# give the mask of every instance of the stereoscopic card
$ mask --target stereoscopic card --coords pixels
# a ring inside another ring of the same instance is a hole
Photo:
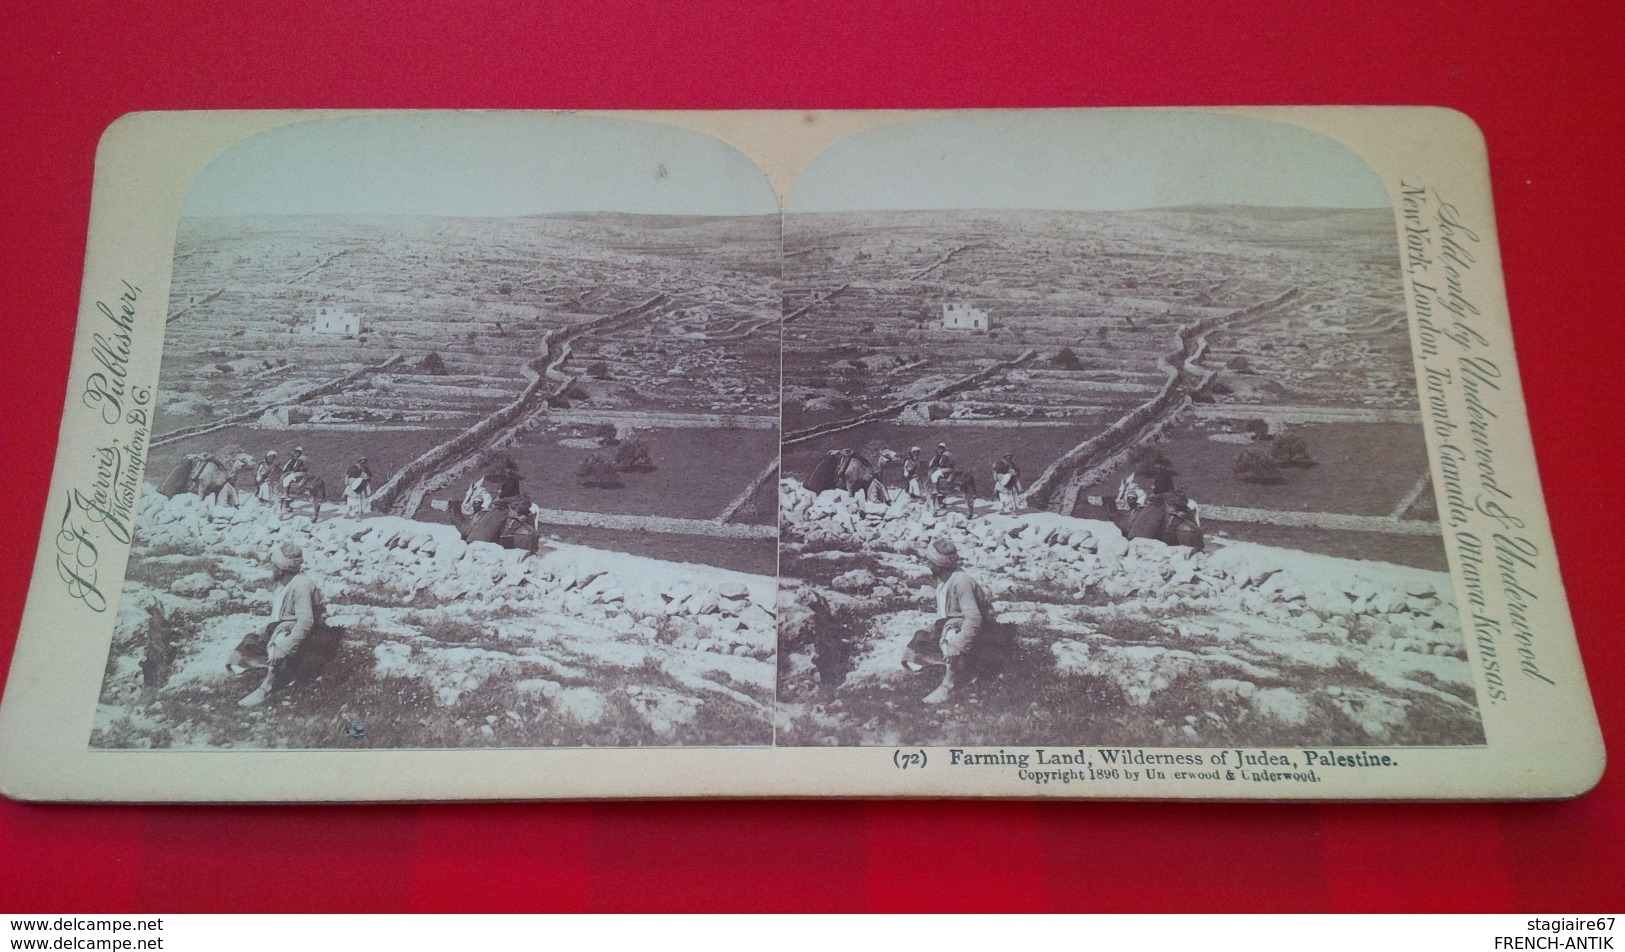
[[[120,801],[398,800],[765,796],[1296,799],[1554,798],[1582,793],[1599,778],[1604,757],[1540,493],[1512,346],[1482,136],[1460,113],[1418,107],[807,113],[239,112],[130,114],[100,144],[75,352],[34,578],[0,712],[0,789],[18,799]]]

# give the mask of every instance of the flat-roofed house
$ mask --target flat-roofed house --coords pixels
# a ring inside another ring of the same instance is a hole
[[[315,333],[349,337],[354,337],[360,334],[362,325],[360,316],[336,306],[320,306],[315,315]]]
[[[962,302],[952,302],[943,304],[942,328],[950,330],[981,331],[986,332],[991,328],[987,312]]]

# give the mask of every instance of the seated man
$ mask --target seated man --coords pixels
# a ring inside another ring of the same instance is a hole
[[[496,482],[498,486],[497,501],[507,501],[516,499],[521,496],[521,479],[519,470],[516,461],[509,459],[504,462],[503,468]]]
[[[904,665],[918,671],[926,664],[942,664],[945,670],[941,684],[923,699],[924,703],[938,704],[947,700],[955,689],[983,672],[996,669],[1008,653],[1001,631],[995,623],[990,600],[980,583],[961,567],[957,548],[947,539],[939,539],[926,546],[925,558],[937,583],[936,597],[937,619],[934,632],[918,631],[905,656]]]
[[[273,572],[272,583],[271,620],[264,628],[249,637],[234,655],[232,666],[246,667],[239,658],[249,654],[248,650],[263,644],[266,673],[258,688],[237,702],[241,706],[250,707],[262,704],[275,687],[288,659],[317,631],[326,632],[326,601],[320,590],[312,579],[302,573],[303,553],[299,546],[286,542],[274,543],[270,555]]]
[[[945,442],[939,442],[934,455],[928,464],[930,483],[934,486],[956,468],[956,463]]]
[[[1142,469],[1134,472],[1122,480],[1116,496],[1117,509],[1121,512],[1131,512],[1144,506],[1151,494],[1154,477],[1151,471]]]
[[[302,447],[295,447],[289,459],[282,465],[282,486],[285,492],[305,479],[309,469],[309,462],[303,455]]]

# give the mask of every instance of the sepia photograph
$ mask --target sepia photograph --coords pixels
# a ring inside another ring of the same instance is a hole
[[[817,156],[796,183],[784,215],[784,358],[777,743],[796,746],[1129,745],[1208,747],[1275,745],[1474,746],[1486,741],[1435,499],[1406,308],[1398,216],[1384,184],[1359,156],[1329,137],[1258,117],[1106,109],[1092,114],[1027,112],[934,116],[855,134]]]
[[[717,139],[667,125],[612,117],[445,113],[316,118],[263,132],[230,146],[193,182],[179,221],[145,483],[91,744],[104,749],[587,747],[770,745],[775,684],[780,225],[776,196],[755,164]]]

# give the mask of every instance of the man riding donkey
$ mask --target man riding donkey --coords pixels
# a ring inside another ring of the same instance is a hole
[[[995,620],[990,599],[980,582],[962,568],[957,548],[948,539],[937,539],[927,546],[924,557],[936,582],[936,621],[933,629],[917,631],[905,653],[903,665],[911,670],[920,671],[927,665],[943,665],[944,673],[941,684],[923,699],[924,704],[944,703],[956,689],[984,674],[996,674],[1008,659],[1011,648],[1007,630]]]
[[[289,498],[293,489],[308,478],[309,462],[304,456],[302,447],[295,447],[291,456],[281,467],[281,498],[282,506],[285,511],[291,510],[293,501]]]
[[[947,492],[946,483],[951,477],[957,467],[956,461],[945,442],[939,442],[931,459],[926,465],[927,475],[927,484],[930,490],[933,513],[939,513],[945,503]]]
[[[1178,475],[1167,458],[1158,452],[1146,465],[1130,474],[1121,482],[1116,499],[1120,525],[1127,538],[1155,538],[1170,544],[1187,545],[1198,550],[1203,549],[1199,509],[1195,502],[1177,488],[1174,477]]]

